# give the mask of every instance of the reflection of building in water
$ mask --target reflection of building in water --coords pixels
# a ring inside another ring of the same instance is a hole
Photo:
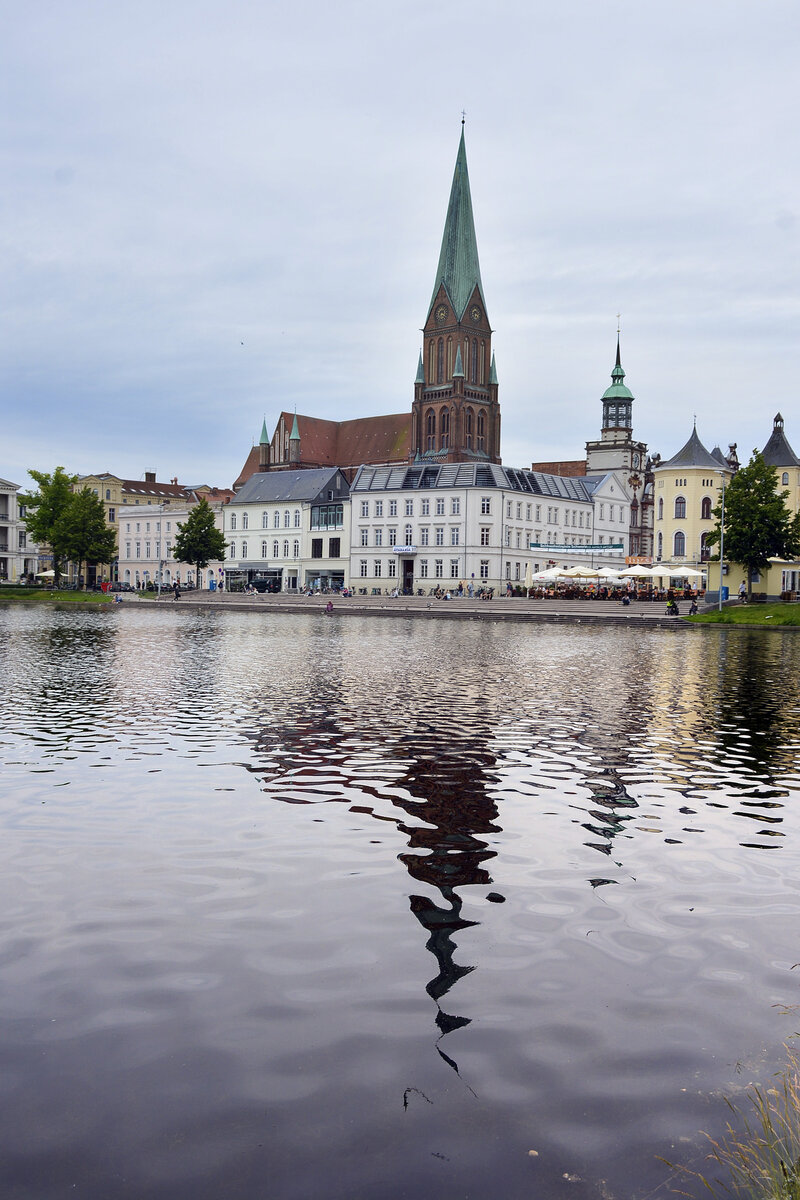
[[[458,888],[492,883],[484,864],[495,855],[483,835],[499,832],[497,807],[486,789],[497,759],[486,749],[487,735],[463,728],[456,733],[450,726],[440,728],[426,719],[393,740],[385,725],[354,725],[350,710],[316,706],[292,722],[272,723],[255,734],[260,764],[247,768],[263,779],[265,790],[291,803],[310,803],[321,800],[319,786],[308,778],[305,797],[301,773],[322,762],[326,771],[336,772],[336,782],[328,787],[331,800],[340,801],[355,789],[375,802],[352,805],[350,810],[392,823],[408,840],[408,850],[398,856],[414,880],[439,892],[437,899],[414,891],[409,897],[410,909],[428,935],[426,947],[436,960],[437,972],[425,988],[437,1006],[436,1022],[442,1036],[469,1023],[471,1018],[446,1012],[441,1003],[456,982],[475,968],[455,962],[457,932],[478,923],[461,916],[463,900]],[[438,1052],[457,1071],[457,1064],[437,1047]],[[363,775],[365,757],[370,759],[367,776]],[[378,751],[380,764],[370,756]],[[324,744],[324,760],[317,757]]]

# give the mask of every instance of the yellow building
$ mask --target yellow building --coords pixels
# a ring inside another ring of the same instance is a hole
[[[727,460],[718,446],[711,453],[704,447],[694,428],[688,442],[671,459],[654,465],[654,562],[664,564],[666,572],[674,576],[680,576],[680,568],[705,569],[714,548],[707,546],[707,537],[717,527],[712,511],[718,503],[723,478],[727,487],[738,464],[735,444],[731,446]]]
[[[762,453],[766,463],[776,471],[776,490],[789,492],[786,502],[787,506],[793,514],[800,511],[800,461],[789,444],[784,432],[784,422],[781,414],[777,413],[774,419],[773,431]]]

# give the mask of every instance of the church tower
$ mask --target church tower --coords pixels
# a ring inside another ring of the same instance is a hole
[[[412,413],[411,458],[444,462],[481,461],[500,462],[500,418],[496,369],[491,344],[491,329],[485,307],[474,225],[462,120],[461,134],[435,282],[423,330],[423,347],[416,375]]]
[[[646,444],[634,440],[633,433],[632,408],[634,396],[624,382],[625,372],[621,364],[619,329],[617,337],[616,362],[611,374],[611,385],[604,393],[602,399],[602,423],[600,440],[586,442],[587,474],[593,476],[615,470],[636,473],[642,471],[645,464],[647,449]]]

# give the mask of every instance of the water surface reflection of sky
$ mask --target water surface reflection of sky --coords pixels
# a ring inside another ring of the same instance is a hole
[[[692,1154],[698,1129],[725,1119],[717,1096],[775,1061],[796,995],[800,709],[797,641],[790,635],[742,631],[534,629],[501,625],[139,610],[133,607],[93,613],[1,609],[3,832],[0,1011],[8,1024],[1,1103],[12,1143],[4,1184],[29,1198],[56,1196],[66,1171],[92,1196],[247,1196],[268,1170],[274,1196],[530,1196],[643,1196],[665,1182],[656,1152],[673,1158],[681,1137]]]

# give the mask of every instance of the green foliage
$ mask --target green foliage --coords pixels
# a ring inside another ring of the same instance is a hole
[[[71,495],[70,501],[57,520],[54,532],[67,557],[78,563],[80,571],[81,564],[110,562],[116,556],[116,537],[113,529],[107,526],[104,505],[91,489],[85,487]],[[83,570],[85,582],[87,573]]]
[[[743,1109],[727,1101],[732,1114],[724,1137],[718,1141],[707,1135],[711,1148],[708,1158],[714,1171],[723,1173],[710,1179],[707,1175],[684,1167],[677,1168],[682,1174],[698,1179],[713,1196],[730,1196],[760,1200],[800,1200],[800,1065],[795,1051],[788,1048],[788,1065],[776,1074],[776,1087],[753,1085],[746,1092],[747,1105]]]
[[[724,556],[747,569],[749,593],[753,576],[766,568],[771,557],[791,559],[800,552],[800,514],[792,515],[786,506],[789,491],[776,492],[776,477],[773,468],[767,465],[761,453],[755,449],[748,465],[740,469],[726,488],[724,522]],[[709,545],[719,545],[722,498],[712,512],[717,521],[717,528],[706,538]]]
[[[28,473],[38,486],[37,490],[24,494],[20,493],[18,501],[28,509],[25,521],[27,530],[33,540],[43,547],[49,547],[53,554],[55,579],[57,585],[61,565],[69,556],[59,537],[59,523],[65,511],[74,498],[72,488],[78,477],[67,474],[59,465],[52,474],[29,469]]]
[[[210,561],[224,561],[226,545],[224,535],[215,525],[214,513],[204,497],[193,509],[184,523],[178,523],[178,530],[173,549],[174,556],[179,562],[195,565],[198,571],[208,566]]]

